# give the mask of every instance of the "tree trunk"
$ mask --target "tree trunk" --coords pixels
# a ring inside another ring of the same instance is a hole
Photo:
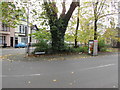
[[[60,32],[56,32],[56,35],[55,35],[51,33],[52,35],[52,49],[56,54],[56,52],[60,52],[64,50],[64,35],[66,35]]]
[[[75,43],[74,41],[75,44],[74,48],[77,48],[77,38],[75,38]]]
[[[78,47],[77,44],[78,40],[77,42],[78,33],[79,21],[79,10],[78,8],[78,13],[77,20],[77,24],[75,34],[75,46],[73,47],[77,48]]]
[[[94,40],[97,40],[97,20],[95,18],[94,27]]]
[[[68,24],[69,23],[65,23],[67,22],[63,19],[61,19],[57,20],[57,21],[54,25],[50,26],[51,31],[50,29],[51,33],[52,39],[52,50],[55,52],[60,52],[64,50],[64,38],[65,34]]]
[[[74,2],[74,0],[73,0],[67,13],[65,15],[65,2],[63,5],[63,9],[64,9],[61,15],[60,14],[60,18],[58,18],[57,13],[55,10],[58,8],[56,7],[55,3],[52,3],[44,2],[45,7],[44,7],[46,11],[47,14],[46,14],[48,18],[50,27],[51,36],[52,38],[51,37],[52,41],[52,50],[55,52],[59,52],[64,50],[64,37],[66,30],[66,29],[68,25],[68,23],[73,13],[73,12],[75,9],[79,4],[79,2]],[[54,6],[54,10],[53,8]]]

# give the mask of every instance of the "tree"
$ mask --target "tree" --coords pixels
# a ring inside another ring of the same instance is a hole
[[[65,34],[65,41],[70,42],[74,42],[74,47],[75,45],[75,34],[76,30],[75,26],[77,23],[77,18],[76,14],[72,16],[69,22],[66,33]],[[78,31],[80,30],[77,31],[78,35],[77,33],[77,42],[78,40],[78,36],[79,32]]]
[[[42,28],[44,29],[40,28],[38,32],[37,30],[35,33],[32,33],[33,37],[34,38],[39,41],[46,40],[46,41],[50,41],[50,37],[51,39],[49,31],[46,30],[46,28]]]
[[[115,21],[114,17],[111,17],[110,20],[109,24],[110,22],[110,26],[107,28],[106,29],[103,35],[104,40],[105,38],[106,44],[111,44],[112,46],[116,46],[115,45],[118,41],[117,35],[118,33],[115,25]]]
[[[79,24],[79,19],[80,9],[79,11],[80,6],[79,4],[77,15],[78,13],[77,18],[77,24],[75,32],[75,39],[74,43],[75,41],[75,46],[73,47],[77,48],[77,41],[78,43],[77,38],[78,34],[77,36],[78,32]]]
[[[98,30],[97,32],[98,27],[97,24],[101,19],[108,17],[107,18],[111,15],[113,15],[117,14],[115,9],[110,11],[109,10],[110,5],[108,4],[112,4],[106,1],[108,0],[97,0],[97,1],[92,3],[93,5],[94,19],[94,40],[97,40],[98,36],[97,34]],[[113,8],[114,8],[112,5],[110,6]],[[112,2],[112,1],[111,0],[111,2]],[[113,2],[114,2],[114,1],[113,0]]]
[[[15,28],[17,24],[18,24],[21,19],[21,18],[25,18],[23,16],[24,11],[25,12],[24,8],[20,8],[22,9],[16,7],[16,5],[12,2],[1,2],[0,5],[1,12],[2,14],[2,18],[1,19],[2,23],[6,24],[8,27],[11,27]]]
[[[54,0],[48,0],[50,1],[45,0],[43,6],[43,7],[46,12],[46,16],[48,19],[48,21],[50,28],[52,43],[52,50],[55,52],[62,51],[64,48],[64,38],[65,34],[68,24],[69,21],[73,13],[73,12],[75,9],[79,4],[79,0],[76,1],[78,2],[74,2],[74,0],[73,0],[67,13],[66,12],[65,0],[63,0],[62,7],[62,12],[59,18],[58,15],[58,9],[56,5],[56,1],[55,3]]]
[[[87,44],[89,40],[93,39],[93,28],[92,24],[93,20],[93,16],[92,16],[90,11],[91,10],[85,9],[89,7],[89,6],[83,3],[81,3],[81,4],[78,10],[79,10],[79,15],[78,12],[73,15],[68,26],[68,27],[65,38],[67,42],[68,41],[71,41],[76,43],[76,41],[82,43],[80,44],[85,44],[86,45]],[[76,26],[77,23],[78,25],[78,16],[79,18],[79,29],[77,25],[77,29],[75,28]],[[77,35],[76,33],[77,31]]]
[[[94,18],[94,40],[97,40],[97,25],[98,21],[102,14],[104,14],[104,10],[107,10],[105,9],[107,5],[105,5],[106,1],[107,0],[103,0],[101,1],[97,0],[96,2],[93,2],[93,6]]]

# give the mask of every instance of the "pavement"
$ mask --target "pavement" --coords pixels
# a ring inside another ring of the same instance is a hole
[[[118,52],[99,52],[97,56],[93,56],[85,53],[68,53],[60,54],[56,54],[50,55],[52,54],[44,55],[45,54],[41,55],[33,55],[27,56],[26,52],[26,48],[16,48],[18,49],[13,48],[11,49],[3,49],[2,51],[2,55],[0,57],[3,59],[10,61],[10,60],[13,61],[51,61],[55,60],[53,61],[58,60],[62,60],[77,59],[84,58],[95,57],[99,57],[107,55],[111,55],[118,54]]]
[[[118,86],[118,53],[101,53],[97,56],[92,56],[84,54],[80,54],[62,55],[52,55],[44,56],[44,55],[33,57],[35,56],[28,57],[25,55],[19,52],[19,53],[8,55],[4,54],[4,57],[2,57],[2,68],[3,72],[2,73],[2,77],[3,81],[2,82],[3,88],[117,88]]]

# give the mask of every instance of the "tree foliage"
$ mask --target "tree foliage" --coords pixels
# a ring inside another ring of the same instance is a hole
[[[111,41],[116,40],[114,41],[119,41],[117,35],[118,37],[118,32],[115,25],[115,21],[114,18],[111,18],[110,23],[109,22],[110,26],[108,27],[107,27],[103,35],[104,40],[105,38],[106,43],[110,44],[114,43]]]
[[[25,12],[24,8],[18,9],[20,8],[17,8],[15,4],[12,2],[1,2],[0,4],[0,8],[2,12],[2,18],[1,19],[2,23],[6,24],[8,27],[14,27],[12,28],[17,27],[15,26],[20,23],[18,22],[22,19],[20,18],[24,18],[23,15],[24,11]]]
[[[0,3],[0,7],[2,11],[2,22],[12,27],[16,26],[19,22],[20,20],[24,18],[25,20],[29,21],[28,24],[31,25],[37,24],[40,29],[40,31],[36,31],[38,32],[31,34],[35,37],[34,38],[40,41],[45,40],[51,40],[52,42],[52,50],[55,52],[63,51],[64,49],[64,40],[73,42],[75,39],[82,44],[87,44],[89,39],[99,39],[101,38],[106,39],[107,43],[108,41],[109,43],[110,39],[116,39],[114,35],[116,34],[115,26],[114,23],[116,21],[112,20],[110,22],[110,27],[106,27],[103,22],[105,22],[105,18],[108,16],[115,14],[111,12],[108,10],[109,6],[107,2],[106,4],[106,0],[96,0],[93,2],[90,1],[84,2],[80,5],[79,11],[79,15],[77,16],[77,14],[72,12],[76,11],[75,10],[79,5],[79,0],[76,0],[77,2],[72,1],[69,8],[67,8],[66,7],[66,0],[62,0],[61,3],[62,8],[62,12],[59,11],[59,7],[57,6],[57,2],[54,1],[56,0],[44,0],[41,2],[39,2],[37,1],[39,0],[27,0],[27,2],[22,1],[24,0],[19,0],[22,2],[18,3],[16,1],[16,6],[14,3],[4,2]],[[79,27],[75,28],[78,20],[77,17],[80,17],[79,18]],[[67,9],[69,10],[67,12],[66,8]],[[38,3],[36,5],[36,2],[38,2]],[[107,17],[110,18],[112,17]],[[66,31],[67,29],[67,33]],[[77,30],[77,34],[76,32]]]
[[[39,31],[37,31],[34,33],[32,33],[33,37],[34,38],[39,41],[46,40],[46,41],[50,41],[50,37],[51,39],[50,35],[51,36],[48,30],[45,29],[47,28],[42,28],[44,29],[39,29]]]
[[[84,4],[82,4],[81,6],[80,4],[79,13],[79,24],[80,24],[78,29],[77,36],[77,41],[81,43],[82,44],[87,44],[89,40],[93,39],[93,25],[92,27],[93,18],[91,14],[90,10],[85,9],[89,7],[88,6]],[[76,34],[75,27],[77,23],[77,15],[73,15],[70,21],[68,29],[66,33],[66,40],[68,41],[72,41],[73,42],[76,36],[75,32]]]
[[[46,1],[48,0],[44,1],[43,8],[45,12],[46,18],[47,16],[49,27],[50,25],[50,30],[52,43],[52,47],[53,51],[57,52],[59,51],[63,51],[64,47],[64,37],[68,24],[69,21],[71,17],[73,12],[75,9],[79,4],[79,2],[72,2],[69,9],[67,13],[66,14],[66,9],[64,0],[63,1],[62,5],[63,9],[61,14],[59,18],[58,15],[58,9],[56,5],[56,2],[49,0],[50,1]]]
[[[114,26],[115,26],[115,20],[111,20],[114,16],[115,13],[110,11],[109,7],[111,6],[109,5],[108,4],[105,0],[100,1],[97,3],[98,0],[94,2],[87,1],[89,2],[83,2],[80,6],[80,16],[79,14],[80,22],[79,20],[80,26],[78,32],[78,39],[77,37],[78,42],[85,44],[87,44],[89,40],[93,40],[96,32],[97,38],[98,39],[105,37],[104,38],[109,36],[109,38],[112,37],[110,38],[115,38],[115,35],[114,35],[116,32],[117,33]],[[71,41],[73,42],[75,38],[75,27],[76,23],[77,19],[76,21],[77,16],[75,15],[74,14],[73,18],[71,18],[68,29],[66,33],[66,41]],[[109,22],[110,22],[112,27],[109,27],[112,30],[108,30],[109,33],[106,32],[107,35],[108,33],[108,36],[104,34],[103,34],[105,30],[109,29],[106,27],[110,26],[105,24]],[[97,28],[95,32],[95,29],[95,17],[97,20],[97,24],[96,22]],[[106,21],[106,19],[108,19],[107,22]],[[95,7],[90,7],[93,6]],[[111,33],[115,33],[114,34],[113,34]],[[112,36],[109,35],[111,34]]]

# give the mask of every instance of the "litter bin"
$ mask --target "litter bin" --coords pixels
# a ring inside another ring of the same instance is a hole
[[[3,45],[3,48],[6,48],[7,46],[7,44],[5,42]]]

